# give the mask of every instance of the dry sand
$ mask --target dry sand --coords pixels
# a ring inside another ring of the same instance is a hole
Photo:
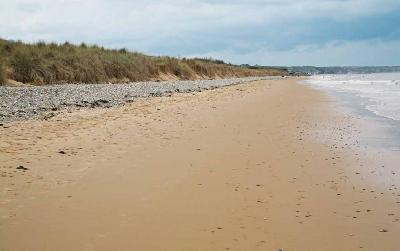
[[[0,132],[0,250],[337,250],[398,250],[400,242],[400,194],[392,179],[386,179],[383,186],[370,182],[377,173],[392,172],[388,166],[363,149],[358,140],[362,131],[356,119],[335,109],[335,101],[319,92],[297,83],[295,79],[256,82],[251,84],[232,86],[194,94],[179,94],[168,97],[145,99],[118,108],[85,110],[59,115],[47,121],[30,121],[7,124]]]

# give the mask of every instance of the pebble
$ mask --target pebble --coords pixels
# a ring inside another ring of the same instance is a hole
[[[272,79],[276,79],[280,77],[250,77],[246,78],[237,78],[213,80],[175,81],[153,82],[139,82],[123,84],[81,84],[77,83],[73,84],[51,85],[28,87],[14,87],[0,86],[0,123],[33,118],[49,119],[56,115],[54,112],[71,109],[103,107],[105,108],[122,105],[131,102],[140,97],[156,97],[167,96],[174,92],[186,93],[212,89],[225,86],[244,83],[257,80]]]
[[[16,168],[16,169],[25,171],[28,170],[29,170],[29,169],[21,165]]]

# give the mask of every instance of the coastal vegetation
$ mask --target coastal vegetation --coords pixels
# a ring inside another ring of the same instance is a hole
[[[4,66],[4,61],[2,57],[1,56],[0,54],[0,84],[5,82],[6,80]]]
[[[286,70],[275,68],[263,68],[257,69],[229,64],[219,60],[197,58],[191,59],[162,56],[150,56],[135,52],[131,52],[126,49],[109,49],[96,45],[88,45],[84,43],[77,45],[66,42],[62,44],[39,42],[31,44],[15,41],[4,40],[0,39],[0,83],[12,82],[22,84],[44,85],[49,84],[76,83],[119,83],[139,81],[178,80],[187,80],[219,78],[277,75],[286,75]]]

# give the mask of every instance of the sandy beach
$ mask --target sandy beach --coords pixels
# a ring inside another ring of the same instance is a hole
[[[374,131],[374,136],[379,137],[379,133],[358,118],[342,111],[337,101],[321,92],[299,83],[300,78],[287,78],[279,80],[264,80],[194,93],[174,94],[170,97],[143,98],[120,107],[88,109],[61,113],[47,120],[30,120],[6,123],[0,129],[0,250],[297,250],[398,250],[400,242],[400,192],[396,186],[398,179],[395,168],[398,158],[360,143],[364,133]]]

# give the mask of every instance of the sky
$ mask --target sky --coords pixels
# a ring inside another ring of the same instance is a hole
[[[213,57],[237,64],[279,65],[353,66],[374,65],[400,65],[400,0],[249,0],[245,1],[233,0],[56,0],[0,0],[0,37],[4,39],[21,40],[25,42],[47,41],[61,43],[65,41],[76,43],[98,44],[110,48],[126,48],[132,51],[137,51],[152,55],[166,55],[182,57]]]

